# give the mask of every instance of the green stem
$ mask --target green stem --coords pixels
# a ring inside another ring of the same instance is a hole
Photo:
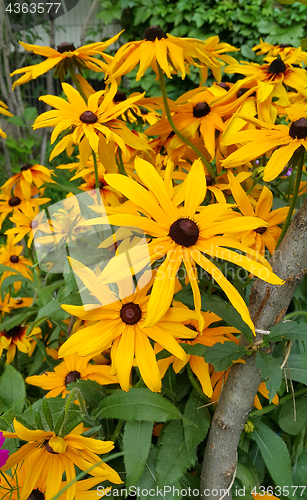
[[[70,67],[69,70],[71,78],[76,87],[76,88],[83,98],[86,103],[87,103],[87,99],[77,78],[74,70],[73,67]]]
[[[118,150],[118,159],[117,164],[119,171],[119,173],[123,175],[128,176],[128,174],[126,172],[122,158],[122,153],[119,147]]]
[[[295,312],[289,313],[289,314],[285,316],[284,321],[289,319],[293,317],[303,315],[307,317],[307,311],[293,311]]]
[[[257,183],[257,181],[253,180],[252,184],[248,190],[247,189],[246,195],[249,195],[256,185]]]
[[[250,413],[250,417],[258,417],[271,411],[275,409],[287,401],[291,399],[293,399],[293,394],[290,394],[280,399],[280,400],[278,404],[279,405],[271,404],[266,407],[259,410],[255,410]],[[307,392],[307,388],[304,388],[294,393],[295,398],[296,397],[306,393]]]
[[[97,162],[96,155],[93,151],[94,172],[95,170],[95,188],[99,190],[99,182],[98,167]]]
[[[125,422],[124,420],[119,420],[112,436],[111,439],[112,442],[116,442],[115,441],[120,433],[123,426]]]
[[[187,138],[179,131],[174,123],[168,104],[166,87],[165,83],[164,74],[159,64],[157,64],[159,73],[159,80],[163,101],[166,114],[169,122],[172,129],[178,137],[194,151],[201,159],[207,170],[209,175],[214,179],[216,179],[216,176],[210,164],[203,155],[197,147]]]
[[[280,244],[289,226],[292,215],[296,204],[301,178],[303,165],[304,163],[305,150],[302,145],[301,148],[301,152],[300,159],[298,164],[297,171],[294,188],[291,202],[285,223],[284,224],[278,241],[276,247],[275,251],[276,250]]]

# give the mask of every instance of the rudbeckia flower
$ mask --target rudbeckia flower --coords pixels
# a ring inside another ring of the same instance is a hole
[[[252,129],[239,132],[230,136],[223,140],[223,144],[227,145],[247,143],[231,154],[222,162],[223,167],[227,168],[231,168],[243,165],[250,161],[254,160],[271,150],[276,149],[272,154],[264,169],[263,181],[269,182],[275,179],[284,169],[294,153],[301,145],[307,150],[307,110],[303,106],[293,105],[285,110],[288,116],[291,121],[290,125],[274,125],[266,123],[256,119],[246,118],[246,120],[263,129],[259,130]]]
[[[57,46],[57,50],[46,46],[40,46],[19,42],[22,47],[28,51],[32,51],[36,54],[48,58],[40,63],[15,70],[10,76],[18,75],[24,73],[22,77],[13,83],[13,89],[17,86],[21,85],[47,72],[56,66],[56,75],[63,81],[69,69],[75,67],[81,71],[86,68],[90,69],[96,72],[106,72],[108,68],[108,64],[112,61],[112,57],[104,53],[105,49],[117,40],[121,32],[105,42],[98,42],[80,47],[76,49],[73,43],[64,42]],[[96,58],[97,54],[101,56],[105,59],[106,63]]]
[[[39,198],[33,197],[29,199],[25,199],[25,198],[21,191],[20,186],[16,185],[14,189],[12,194],[11,190],[6,188],[1,191],[0,196],[0,230],[5,219],[12,211],[14,214],[22,212],[24,214],[28,215],[32,213],[31,207],[35,209],[39,206],[51,200],[48,198]]]
[[[1,100],[0,103],[0,114],[3,114],[9,117],[11,117],[14,115],[8,111],[8,106],[4,103]],[[0,135],[1,137],[6,138],[7,136],[5,132],[0,128]]]
[[[266,227],[259,227],[252,231],[247,231],[241,234],[238,234],[238,237],[243,244],[252,248],[262,254],[264,253],[265,247],[267,247],[270,253],[273,254],[279,237],[281,232],[281,228],[277,226],[286,220],[289,207],[283,207],[272,211],[273,195],[271,191],[264,185],[257,203],[254,209],[249,198],[237,179],[230,171],[228,175],[231,190],[234,198],[243,216],[256,216],[267,222],[268,226]]]
[[[192,338],[196,335],[180,323],[183,319],[187,321],[195,315],[191,310],[185,311],[180,308],[175,307],[169,310],[155,326],[144,329],[144,325],[149,297],[146,293],[152,284],[152,280],[147,283],[146,275],[142,275],[148,285],[144,286],[141,278],[134,294],[132,276],[118,284],[119,295],[126,297],[120,300],[107,286],[101,286],[95,273],[74,259],[70,259],[73,270],[99,302],[105,304],[107,299],[109,304],[97,308],[97,303],[94,309],[87,310],[83,307],[66,305],[60,306],[67,312],[82,319],[95,321],[95,324],[81,329],[72,335],[61,347],[59,351],[60,358],[76,352],[81,356],[93,356],[111,347],[110,355],[112,363],[111,374],[117,374],[122,390],[128,391],[130,387],[130,377],[132,366],[137,365],[146,386],[155,393],[161,390],[161,378],[154,352],[149,338],[182,360],[186,360],[186,354],[176,341],[175,337]]]
[[[302,51],[301,47],[294,47],[289,44],[285,44],[273,45],[263,41],[260,37],[260,43],[254,46],[252,50],[256,52],[257,55],[267,54],[268,56],[279,57],[284,60],[286,59],[289,64],[295,64],[298,62],[307,62],[307,52]]]
[[[207,190],[205,173],[201,160],[195,161],[180,190],[175,193],[171,180],[172,171],[168,167],[163,181],[152,165],[145,160],[135,159],[135,170],[145,187],[132,180],[118,174],[107,174],[106,181],[139,207],[140,217],[128,213],[112,215],[87,221],[86,225],[106,223],[122,226],[133,226],[142,229],[152,241],[147,245],[152,263],[165,256],[165,260],[158,269],[148,304],[146,320],[144,326],[150,327],[161,319],[170,306],[173,296],[177,271],[183,262],[193,290],[195,308],[199,316],[200,328],[203,329],[203,319],[200,315],[201,301],[196,268],[196,264],[209,273],[222,289],[247,324],[254,329],[245,301],[236,289],[225,277],[221,271],[207,256],[220,258],[234,263],[244,268],[265,281],[275,284],[283,284],[282,280],[272,273],[270,266],[263,257],[233,238],[223,236],[225,233],[235,235],[243,230],[253,230],[258,227],[267,226],[266,222],[254,217],[234,218],[231,213],[233,206],[223,203],[202,206]],[[126,265],[125,255],[117,255],[111,259],[100,275],[101,284],[112,283],[129,275],[131,271]],[[130,252],[135,274],[147,265],[138,248],[132,248]],[[245,252],[249,257],[237,253],[224,247],[232,248]],[[252,259],[257,257],[261,263]],[[184,207],[180,206],[184,201]]]
[[[284,85],[287,85],[305,96],[307,95],[307,75],[306,70],[292,66],[289,62],[280,58],[269,57],[265,59],[269,62],[262,65],[255,63],[250,63],[242,61],[242,64],[232,64],[224,68],[225,73],[238,73],[246,76],[247,80],[251,78],[261,82],[269,83],[275,87],[275,91],[279,91],[280,97],[287,99],[287,93]]]
[[[29,236],[27,244],[28,248],[30,248],[34,237],[36,233],[39,223],[38,221],[43,217],[44,212],[43,211],[39,217],[38,212],[38,206],[34,209],[30,206],[27,211],[27,215],[19,211],[15,211],[10,220],[13,224],[15,225],[4,233],[8,235],[13,234],[15,238],[11,241],[14,245],[20,241],[29,233]]]
[[[104,365],[98,365],[88,364],[88,363],[92,356],[80,357],[76,353],[66,356],[63,362],[58,365],[54,368],[54,372],[45,372],[41,375],[37,375],[26,378],[27,383],[44,389],[50,391],[46,394],[46,398],[58,396],[61,392],[63,398],[66,396],[68,384],[80,379],[85,380],[89,379],[97,382],[102,385],[118,383],[118,378],[110,374],[110,366]]]
[[[203,64],[210,66],[218,65],[212,60],[210,52],[207,52],[205,42],[190,38],[183,38],[175,37],[165,33],[160,26],[150,26],[145,29],[144,40],[129,42],[122,46],[117,52],[107,74],[116,79],[130,72],[139,64],[139,69],[136,76],[136,80],[139,81],[149,67],[153,69],[158,77],[158,72],[157,63],[169,79],[172,74],[180,72],[183,80],[186,74],[186,65],[192,65],[199,66]]]
[[[31,356],[36,345],[35,336],[40,335],[41,329],[38,327],[33,328],[31,332],[27,337],[26,333],[28,328],[28,325],[24,326],[16,326],[9,330],[8,331],[4,330],[0,333],[0,356],[3,352],[3,348],[7,350],[7,356],[6,363],[9,364],[13,361],[16,353],[16,346],[18,350]]]
[[[79,145],[80,161],[85,164],[92,152],[99,153],[99,144],[102,138],[102,145],[111,141],[117,144],[124,153],[126,153],[126,144],[136,149],[143,150],[149,149],[147,144],[132,133],[122,121],[117,118],[127,109],[133,107],[140,97],[131,98],[119,104],[112,104],[112,100],[117,90],[117,84],[113,80],[109,91],[103,90],[89,96],[87,104],[80,93],[70,85],[66,83],[61,84],[68,101],[56,96],[44,96],[39,99],[56,109],[48,111],[39,116],[35,121],[33,127],[35,129],[49,127],[55,127],[51,136],[51,144],[53,144],[61,132],[68,131],[67,135],[62,138],[52,152],[50,160],[66,149],[71,154],[73,145]],[[103,96],[101,104],[97,101]]]
[[[33,184],[39,189],[43,183],[52,183],[56,182],[50,177],[53,171],[41,165],[36,164],[32,165],[28,163],[21,166],[20,168],[20,172],[12,176],[2,187],[2,189],[12,189],[15,184],[20,184],[21,191],[23,195],[26,199],[30,199],[32,194],[31,188]]]
[[[98,463],[101,459],[97,454],[106,454],[115,447],[112,441],[102,441],[80,435],[84,432],[83,424],[79,424],[71,433],[65,436],[57,436],[53,431],[33,430],[28,429],[14,419],[14,426],[15,432],[3,432],[5,438],[16,438],[29,442],[10,456],[3,470],[5,471],[24,461],[24,466],[27,466],[27,474],[20,493],[20,500],[27,500],[32,491],[36,489],[39,482],[44,484],[46,488],[45,495],[45,500],[51,500],[59,491],[61,486],[63,473],[65,472],[67,482],[73,481],[76,476],[75,465],[83,471]],[[104,462],[91,470],[88,474],[100,478],[100,481],[108,480],[113,483],[118,484],[122,483],[118,473]],[[76,482],[67,490],[66,500],[74,500],[76,491]]]
[[[222,326],[218,327],[209,328],[211,324],[221,320],[218,316],[211,312],[201,312],[205,326],[202,330],[199,330],[199,322],[196,320],[192,320],[185,324],[189,329],[195,332],[196,336],[193,340],[188,340],[180,339],[179,342],[191,345],[200,344],[207,346],[211,346],[218,342],[222,343],[229,340],[234,341],[237,339],[231,334],[239,332],[235,328]],[[189,362],[191,369],[198,379],[206,396],[210,398],[213,392],[210,377],[210,373],[209,364],[205,362],[203,357],[192,355],[187,355],[187,359],[183,361],[173,356],[162,359],[158,361],[159,368],[162,376],[163,377],[168,367],[173,364],[174,373],[179,373],[184,366]],[[187,308],[181,304],[177,304],[184,309]],[[157,347],[156,352],[160,352],[161,348]]]
[[[0,263],[11,268],[12,268],[12,272],[6,271],[2,274],[0,281],[0,285],[8,277],[14,274],[14,270],[22,274],[22,276],[31,280],[33,279],[31,271],[29,267],[33,265],[32,261],[24,257],[21,253],[23,250],[23,245],[14,245],[12,240],[14,239],[13,235],[8,235],[7,241],[7,245],[0,247]],[[15,291],[19,290],[22,282],[15,281],[14,284]]]

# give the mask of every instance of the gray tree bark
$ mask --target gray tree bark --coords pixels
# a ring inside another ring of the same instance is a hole
[[[261,381],[261,376],[255,361],[255,353],[245,358],[246,364],[233,364],[219,399],[210,430],[204,456],[201,478],[201,499],[214,500],[220,499],[225,493],[224,500],[232,500],[231,491],[227,492],[236,470],[237,458],[237,449],[241,433],[252,407],[254,399]],[[280,277],[285,280],[285,284],[281,286],[271,285],[257,279],[252,288],[249,308],[251,317],[257,330],[269,331],[272,326],[282,321],[295,291],[307,272],[307,199],[291,222],[282,242],[270,260],[274,272]],[[263,334],[257,333],[254,343],[262,339]],[[247,344],[245,337],[241,336],[240,343]]]

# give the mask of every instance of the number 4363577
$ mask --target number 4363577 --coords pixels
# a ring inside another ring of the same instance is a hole
[[[55,14],[57,13],[62,4],[60,3],[50,3],[46,2],[42,3],[34,3],[34,2],[29,4],[27,3],[9,3],[7,7],[6,6],[6,11],[10,13],[25,13],[23,14],[29,13],[33,14],[35,13],[39,13],[41,14],[46,12],[48,14],[53,7],[54,5]]]

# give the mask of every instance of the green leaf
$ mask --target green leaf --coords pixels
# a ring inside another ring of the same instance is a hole
[[[36,319],[37,320],[41,318],[47,317],[52,317],[52,319],[58,320],[62,320],[67,319],[70,315],[61,308],[59,303],[57,300],[53,300],[40,309]]]
[[[38,298],[42,301],[43,305],[46,305],[49,301],[53,299],[53,292],[64,285],[64,280],[58,280],[56,282],[44,287],[40,290],[38,294]]]
[[[241,345],[238,345],[234,342],[227,342],[222,343],[217,343],[207,349],[205,356],[205,361],[213,365],[216,371],[223,371],[229,368],[233,363],[239,359],[245,354],[247,354],[245,347]]]
[[[22,118],[18,116],[8,117],[7,121],[17,126],[24,127],[25,127],[25,124]]]
[[[266,345],[270,342],[277,342],[283,339],[288,340],[298,340],[307,341],[307,323],[302,323],[298,324],[297,322],[293,321],[286,321],[286,322],[278,324],[272,327],[270,334],[265,336],[264,340]]]
[[[95,417],[123,419],[127,421],[141,420],[153,422],[164,422],[168,420],[182,418],[181,414],[177,408],[159,394],[151,392],[148,388],[133,388],[128,392],[118,391],[103,400],[100,404],[98,410],[94,413]]]
[[[0,275],[3,275],[1,274],[7,271],[10,271],[12,273],[17,274],[21,276],[23,275],[18,271],[8,266],[6,266],[2,264],[0,264]]]
[[[180,344],[184,351],[188,354],[201,357],[204,357],[205,354],[208,348],[209,347],[202,344],[195,344],[193,345],[181,343],[182,344]]]
[[[184,434],[183,426],[181,421],[171,421],[162,431],[162,437],[159,444],[156,467],[156,474],[158,486],[161,487],[174,483],[195,463],[196,457],[196,450],[194,446],[192,451],[188,451],[186,446]]]
[[[256,363],[261,372],[261,375],[265,382],[269,397],[269,403],[271,403],[282,382],[282,371],[279,362],[269,354],[259,351],[256,354]]]
[[[28,122],[33,123],[37,117],[38,116],[38,112],[36,108],[37,107],[25,107],[23,111],[23,115],[26,122]]]
[[[97,409],[98,401],[101,401],[105,396],[104,388],[99,384],[95,381],[89,380],[81,380],[81,379],[69,384],[69,390],[77,389],[81,392],[81,396],[83,400],[88,411],[89,412],[93,411],[93,410]]]
[[[288,365],[291,378],[291,379],[302,383],[306,385],[307,385],[307,353],[303,353],[301,354],[290,354],[289,358],[288,359]],[[286,372],[288,376],[288,369]]]
[[[296,412],[296,420],[294,420],[294,405],[293,400],[286,401],[282,406],[278,417],[278,421],[279,425],[283,431],[289,434],[294,435],[298,434],[302,428],[306,426],[307,420],[307,398],[302,398],[297,400],[295,404]]]
[[[192,391],[192,392],[186,405],[183,416],[189,421],[188,425],[186,420],[183,420],[184,435],[187,452],[191,453],[196,446],[205,439],[207,433],[210,426],[211,418],[207,407],[202,407],[204,403],[203,399],[196,391]]]
[[[83,193],[84,195],[84,191],[81,190],[77,187],[73,185],[71,185],[67,186],[63,184],[51,183],[46,182],[40,187],[45,188],[52,188],[54,191],[54,189],[68,193],[72,193],[76,195],[79,194]]]
[[[307,483],[307,449],[305,448],[298,457],[298,458],[294,467],[293,471],[293,475],[295,480],[295,484],[300,485],[306,485]],[[306,499],[307,495],[306,489],[305,488],[304,497],[302,494],[302,498]],[[301,493],[301,488],[299,488],[297,492]]]
[[[301,40],[301,49],[304,51],[306,51],[307,47],[307,37],[303,38]]]
[[[290,456],[286,445],[283,439],[261,421],[256,421],[254,431],[250,436],[257,444],[270,474],[276,485],[281,487],[288,486],[290,490],[293,483],[291,471],[291,465]],[[293,495],[290,499],[296,499],[297,495]]]
[[[32,310],[28,310],[22,314],[16,314],[6,319],[0,323],[0,331],[4,330],[8,331],[14,327],[20,325],[36,311]]]
[[[15,415],[21,414],[24,407],[24,403],[26,396],[25,383],[20,373],[14,368],[10,365],[6,365],[5,371],[0,378],[0,399],[1,403],[5,406],[6,410],[10,410]]]
[[[127,421],[125,425],[123,440],[123,446],[125,467],[127,475],[126,480],[126,487],[128,488],[136,484],[141,477],[147,460],[150,448],[152,435],[153,422],[143,421],[137,421],[133,422]]]
[[[46,421],[48,425],[50,431],[54,431],[54,425],[53,421],[52,416],[48,402],[48,399],[44,398],[42,400],[42,410]]]
[[[245,488],[245,490],[246,494],[251,492],[251,491],[255,486],[257,483],[255,476],[255,474],[245,466],[239,462],[237,464],[236,478],[240,480],[242,484],[243,488]]]

